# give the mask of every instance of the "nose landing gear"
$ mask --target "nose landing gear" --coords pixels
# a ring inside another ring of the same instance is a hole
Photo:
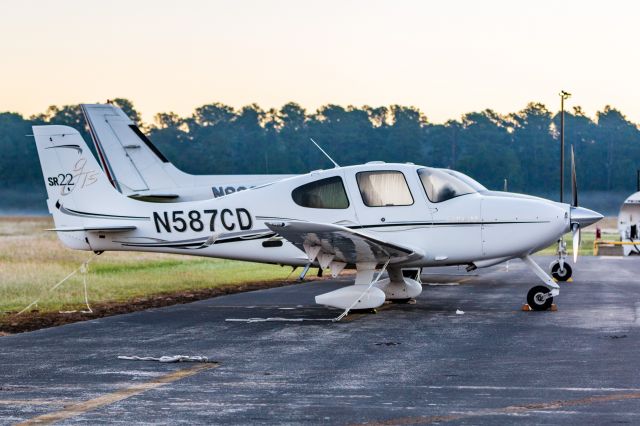
[[[558,281],[563,282],[567,281],[571,278],[572,274],[572,268],[568,263],[564,262],[564,268],[562,268],[560,261],[554,261],[551,265],[551,273],[552,277]]]
[[[558,249],[557,253],[558,259],[553,261],[550,266],[550,271],[553,278],[557,281],[561,282],[565,282],[569,280],[572,276],[572,268],[566,261],[567,254],[566,243],[562,238],[558,242]]]

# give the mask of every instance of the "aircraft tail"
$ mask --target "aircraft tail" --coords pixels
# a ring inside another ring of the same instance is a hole
[[[140,200],[159,202],[193,201],[223,196],[255,186],[273,182],[291,176],[285,175],[195,175],[184,172],[170,162],[124,112],[123,110],[112,104],[83,104],[81,107],[89,127],[98,156],[104,170],[115,188],[126,196]]]
[[[101,164],[116,189],[126,195],[130,195],[157,189],[170,189],[178,186],[174,176],[176,172],[169,161],[152,143],[128,116],[119,108],[110,104],[83,104],[81,107],[89,128]]]
[[[105,174],[100,168],[93,155],[77,130],[67,126],[48,125],[32,127],[48,197],[47,204],[54,219],[55,229],[64,244],[73,249],[91,250],[84,232],[120,232],[135,229],[135,220],[148,220],[148,218],[122,215],[122,211],[134,211],[136,201],[131,200],[116,191]]]

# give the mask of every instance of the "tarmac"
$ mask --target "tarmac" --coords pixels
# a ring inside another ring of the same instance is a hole
[[[424,291],[414,304],[387,304],[375,314],[354,313],[339,323],[328,321],[341,311],[314,305],[313,296],[350,284],[347,280],[309,282],[94,320],[0,338],[0,424],[26,423],[97,424],[103,423],[214,424],[513,424],[639,424],[640,416],[640,259],[582,257],[574,268],[574,282],[562,284],[556,312],[522,312],[527,290],[541,282],[520,261],[470,273],[458,268],[428,269],[422,277]],[[207,356],[211,363],[168,363],[122,360],[118,356],[161,356],[166,355]],[[546,269],[552,258],[535,258]]]

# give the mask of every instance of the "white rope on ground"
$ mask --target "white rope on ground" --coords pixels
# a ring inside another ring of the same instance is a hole
[[[95,254],[81,264],[80,267],[75,270],[68,275],[60,281],[50,288],[41,293],[40,296],[19,312],[16,315],[20,315],[38,303],[43,296],[49,293],[57,288],[65,282],[70,278],[79,272],[83,273],[84,277],[85,302],[90,314],[92,311],[90,307],[89,307],[87,294],[86,279],[86,275],[88,264],[100,253],[93,253]]]
[[[116,358],[123,360],[148,361],[155,361],[163,363],[190,362],[198,362],[203,363],[214,362],[216,361],[211,361],[205,356],[195,356],[177,355],[172,356],[151,357],[129,356],[119,356]]]
[[[272,317],[266,318],[248,318],[244,319],[228,318],[224,321],[231,322],[258,323],[259,322],[292,322],[315,321],[334,321],[334,318],[294,318]]]
[[[391,259],[389,258],[374,280],[371,282],[359,297],[355,299],[353,303],[338,316],[334,318],[285,318],[279,317],[257,318],[250,318],[242,319],[228,318],[224,321],[231,322],[257,323],[259,322],[292,322],[315,321],[325,321],[338,322],[344,318],[371,288],[381,277],[385,271]]]
[[[81,267],[81,272],[83,276],[84,297],[86,306],[87,306],[87,311],[80,311],[83,313],[93,313],[93,312],[89,304],[88,297],[87,285],[87,281],[86,277],[88,270],[88,263],[90,262],[86,261]]]

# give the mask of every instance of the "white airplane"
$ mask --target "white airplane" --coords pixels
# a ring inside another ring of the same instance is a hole
[[[83,104],[81,107],[89,128],[98,157],[109,180],[116,189],[129,197],[147,201],[164,202],[190,201],[220,197],[255,186],[290,177],[289,175],[196,175],[185,173],[169,162],[136,125],[120,108],[110,104]]]
[[[119,191],[131,197],[147,201],[174,202],[210,199],[212,195],[216,198],[263,183],[276,181],[294,175],[190,175],[176,168],[137,127],[133,121],[117,106],[110,104],[83,104],[81,106],[103,169]],[[560,241],[557,260],[553,261],[549,267],[551,275],[558,281],[566,281],[572,277],[572,268],[566,260],[567,252],[564,242]],[[460,172],[448,169],[438,169],[461,180],[478,192],[487,195],[514,197],[536,198],[528,195],[491,191],[470,177]],[[305,267],[300,276],[301,280],[309,269]],[[323,154],[327,156],[331,162],[336,163],[316,144]]]
[[[534,262],[530,254],[548,246],[569,230],[574,231],[574,245],[579,242],[580,228],[602,219],[600,214],[577,206],[577,191],[574,178],[574,206],[536,198],[480,193],[462,180],[441,170],[410,164],[387,164],[379,162],[317,171],[258,186],[214,199],[176,203],[151,203],[130,198],[115,190],[77,131],[69,126],[34,126],[33,130],[48,195],[48,205],[59,238],[69,248],[96,252],[121,250],[175,253],[297,266],[312,264],[329,269],[335,277],[345,268],[356,268],[355,284],[315,297],[318,304],[344,309],[371,309],[382,305],[385,300],[405,300],[416,297],[422,290],[419,282],[403,276],[402,269],[448,265],[467,265],[469,269],[494,265],[513,258],[521,258],[544,283],[529,290],[526,300],[535,311],[548,309],[559,292],[559,285]],[[386,270],[389,278],[379,279]]]
[[[636,255],[640,255],[640,190],[627,198],[624,202],[620,209],[618,217],[618,229],[620,236],[620,240],[629,244],[623,245],[623,252],[624,256]]]

